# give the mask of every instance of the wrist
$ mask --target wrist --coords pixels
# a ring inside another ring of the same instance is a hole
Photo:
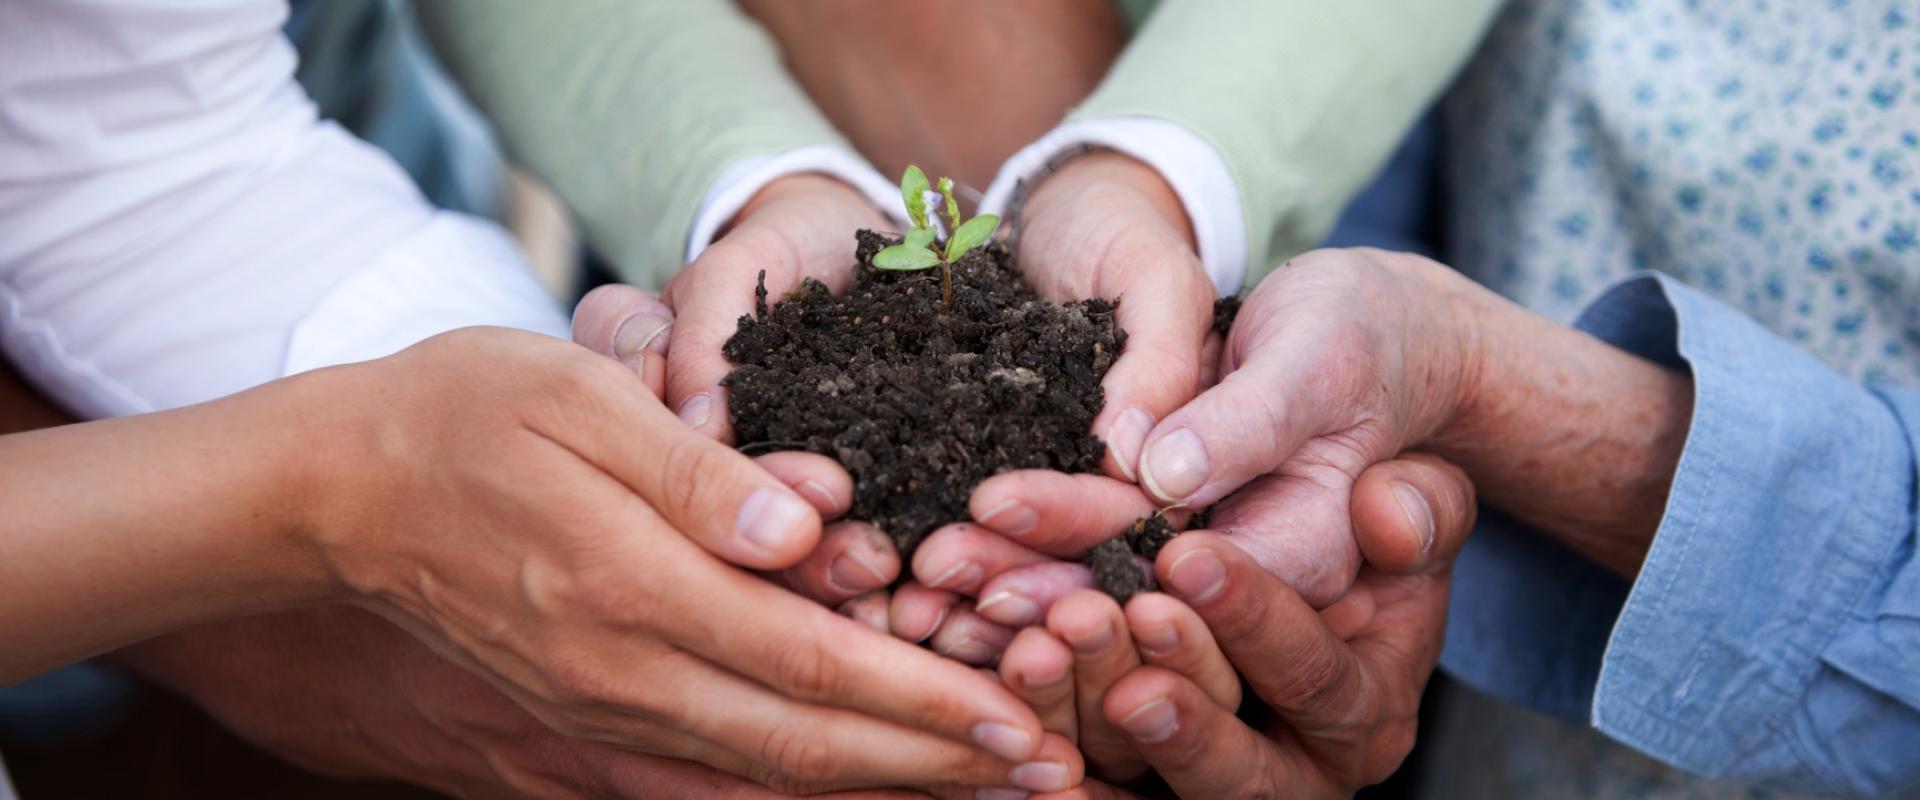
[[[1425,447],[1465,468],[1483,499],[1624,576],[1635,574],[1658,526],[1691,420],[1692,380],[1686,373],[1660,367],[1571,327],[1551,322],[1455,275],[1468,289],[1453,292],[1448,312],[1456,322],[1461,382],[1451,413]]]
[[[781,211],[803,205],[809,212],[811,224],[846,234],[850,240],[852,231],[861,228],[879,229],[891,226],[887,217],[869,201],[862,191],[846,181],[823,173],[803,172],[777,177],[755,192],[718,234],[716,240],[764,215],[776,215]]]
[[[340,568],[344,554],[358,547],[357,540],[366,527],[357,523],[354,515],[372,500],[368,487],[385,484],[380,429],[355,411],[358,405],[344,399],[377,395],[377,386],[362,386],[363,373],[379,362],[314,370],[285,379],[269,387],[283,395],[264,405],[280,414],[264,426],[270,433],[262,438],[266,455],[261,473],[269,477],[264,502],[279,511],[273,526],[287,555],[289,583],[305,587],[310,602],[336,602],[353,599],[352,588]]]
[[[1198,251],[1194,229],[1179,195],[1158,171],[1143,161],[1114,150],[1094,149],[1069,160],[1040,178],[1029,193],[1019,215],[1037,220],[1046,218],[1048,206],[1062,202],[1070,203],[1084,192],[1097,192],[1109,189],[1123,191],[1152,210],[1185,245],[1189,251]]]

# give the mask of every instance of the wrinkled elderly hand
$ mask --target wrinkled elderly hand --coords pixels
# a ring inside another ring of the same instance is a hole
[[[1359,570],[1363,554],[1349,523],[1350,492],[1360,472],[1424,440],[1456,414],[1473,359],[1462,327],[1448,318],[1456,307],[1446,279],[1471,287],[1443,267],[1420,258],[1369,251],[1324,251],[1304,256],[1269,277],[1248,298],[1216,361],[1221,379],[1156,426],[1142,461],[1141,486],[1097,476],[1022,470],[995,476],[976,488],[969,507],[978,523],[949,526],[933,534],[915,554],[912,573],[928,587],[952,598],[973,598],[969,613],[999,625],[1017,627],[1044,621],[1055,601],[1092,584],[1091,574],[1072,559],[1135,520],[1168,505],[1212,506],[1210,525],[1319,608],[1341,597]],[[1409,516],[1431,517],[1417,493],[1405,494]]]

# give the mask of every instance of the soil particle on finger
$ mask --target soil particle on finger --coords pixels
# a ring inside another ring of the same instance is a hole
[[[1090,549],[1082,558],[1082,563],[1092,571],[1097,586],[1123,606],[1133,595],[1153,588],[1150,572],[1130,547],[1124,535],[1106,541]]]
[[[1213,308],[1213,319],[1212,328],[1213,332],[1223,336],[1227,335],[1241,307],[1243,298],[1240,294],[1236,294],[1216,299]]]
[[[872,254],[900,239],[861,230],[852,289],[839,297],[812,280],[766,311],[764,281],[756,293],[759,314],[743,318],[722,352],[736,367],[725,379],[739,449],[753,455],[779,450],[803,450],[832,456],[849,471],[856,483],[850,517],[874,523],[895,540],[904,562],[937,526],[968,518],[967,499],[978,482],[1001,471],[1032,468],[1074,472],[1097,472],[1105,446],[1088,431],[1104,400],[1100,382],[1126,341],[1114,320],[1115,301],[1096,299],[1059,304],[1043,300],[1022,282],[1005,247],[997,242],[969,251],[953,267],[951,306],[942,308],[941,269],[905,272],[872,269]]]

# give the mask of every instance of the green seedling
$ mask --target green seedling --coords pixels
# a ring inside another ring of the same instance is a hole
[[[951,232],[943,248],[937,246],[925,197],[930,188],[928,179],[919,167],[910,165],[901,178],[901,187],[912,228],[905,233],[903,242],[886,248],[875,254],[872,265],[880,270],[917,271],[939,266],[942,270],[942,309],[947,308],[951,299],[951,266],[970,250],[987,242],[999,224],[999,217],[990,214],[980,215],[962,222],[953,192],[954,186],[952,179],[943,177],[938,184]]]

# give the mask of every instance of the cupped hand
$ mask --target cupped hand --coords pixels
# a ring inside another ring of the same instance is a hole
[[[739,569],[783,569],[801,561],[819,540],[822,521],[812,505],[765,468],[681,424],[628,368],[572,344],[524,333],[479,329],[443,335],[389,359],[305,378],[338,400],[310,424],[330,448],[314,458],[323,479],[305,528],[351,600],[387,617],[490,683],[560,734],[703,763],[780,787],[1009,785],[1015,769],[1040,756],[1044,739],[1034,714],[993,682],[958,664],[878,633]],[[1045,776],[1077,775],[1078,764],[1049,762]]]
[[[802,174],[778,178],[760,191],[738,214],[724,234],[673,278],[661,297],[677,316],[665,372],[665,401],[689,427],[721,441],[733,441],[725,388],[719,384],[732,368],[722,353],[723,344],[734,334],[739,317],[754,314],[759,275],[764,269],[768,303],[776,303],[810,276],[838,293],[849,287],[855,260],[855,232],[860,229],[886,230],[892,224],[855,189],[840,181],[820,175]]]
[[[1348,510],[1356,478],[1363,470],[1434,437],[1459,414],[1479,358],[1468,282],[1434,262],[1414,256],[1367,250],[1321,251],[1300,257],[1271,275],[1246,299],[1218,358],[1220,380],[1159,424],[1148,439],[1138,488],[1098,477],[1021,470],[992,477],[976,488],[969,505],[980,524],[1004,535],[1009,543],[959,546],[957,533],[937,531],[916,555],[913,570],[924,581],[943,574],[980,575],[960,564],[1007,565],[1007,570],[980,576],[975,587],[942,587],[978,596],[980,614],[1006,625],[1032,624],[1054,601],[1092,582],[1085,570],[1069,564],[1028,565],[1036,559],[1073,558],[1155,508],[1211,507],[1210,525],[1318,608],[1340,599],[1360,569],[1363,552],[1351,528]],[[1429,515],[1416,494],[1406,494],[1408,515]]]
[[[1171,542],[1155,566],[1166,593],[1137,594],[1123,610],[1104,594],[1083,589],[1071,591],[1046,611],[1045,628],[1023,629],[1000,663],[1004,682],[1033,706],[1048,729],[1075,739],[1087,757],[1089,775],[1123,784],[1152,766],[1163,771],[1183,797],[1234,796],[1221,781],[1195,783],[1184,775],[1245,769],[1245,764],[1222,762],[1191,765],[1192,752],[1155,759],[1157,741],[1141,742],[1136,725],[1158,724],[1159,706],[1137,696],[1137,682],[1178,680],[1186,700],[1232,721],[1241,701],[1240,669],[1255,687],[1286,669],[1287,661],[1259,661],[1277,654],[1270,641],[1267,607],[1280,602],[1300,604],[1298,595],[1270,576],[1248,593],[1220,601],[1214,574],[1202,562],[1233,546],[1217,534],[1195,531]],[[1338,603],[1320,613],[1316,620],[1344,641],[1373,624],[1382,590],[1432,574],[1442,575],[1474,521],[1473,488],[1458,469],[1432,456],[1412,454],[1368,468],[1357,485],[1351,510],[1355,535],[1380,567]],[[1384,711],[1365,735],[1348,737],[1369,748],[1382,746],[1369,737],[1398,723],[1401,707],[1384,701],[1373,709]],[[1433,520],[1415,520],[1402,511],[1399,495],[1404,485],[1437,510]],[[1438,603],[1430,632],[1437,637],[1445,600],[1444,590],[1422,598]],[[1431,526],[1441,528],[1439,546],[1423,546]],[[1102,789],[1091,785],[1078,796],[1101,796]],[[1185,555],[1203,542],[1207,552],[1196,558]],[[1416,709],[1424,671],[1410,701]],[[1236,548],[1228,555],[1248,562]]]
[[[1114,683],[1101,700],[1101,713],[1182,798],[1272,796],[1341,798],[1392,775],[1415,743],[1419,700],[1442,648],[1451,563],[1472,527],[1475,507],[1472,487],[1458,468],[1431,456],[1415,455],[1369,468],[1359,479],[1351,514],[1372,560],[1347,596],[1319,612],[1224,537],[1204,532],[1184,535],[1169,545],[1156,564],[1162,584],[1194,610],[1273,718],[1263,726],[1251,727],[1199,683],[1170,669],[1144,665]],[[1395,497],[1403,484],[1426,496],[1435,512],[1432,521],[1410,520]]]
[[[1075,158],[1039,182],[1020,213],[1017,230],[1019,267],[1028,282],[1042,297],[1058,302],[1094,298],[1119,298],[1116,321],[1128,334],[1127,342],[1103,380],[1104,405],[1091,430],[1109,446],[1103,465],[1107,474],[1133,481],[1142,444],[1157,422],[1191,399],[1200,387],[1204,343],[1211,325],[1215,289],[1196,253],[1190,225],[1178,197],[1156,170],[1128,156],[1104,150]]]
[[[1139,483],[1157,502],[1204,507],[1235,495],[1214,509],[1211,526],[1230,535],[1241,550],[1282,577],[1313,606],[1323,606],[1341,596],[1361,565],[1361,551],[1348,524],[1349,497],[1362,470],[1419,445],[1443,429],[1462,407],[1475,368],[1473,307],[1460,287],[1469,285],[1439,264],[1417,256],[1370,250],[1325,250],[1301,256],[1268,276],[1245,300],[1224,347],[1218,383],[1160,422],[1146,439]],[[1408,513],[1426,513],[1410,501]]]

